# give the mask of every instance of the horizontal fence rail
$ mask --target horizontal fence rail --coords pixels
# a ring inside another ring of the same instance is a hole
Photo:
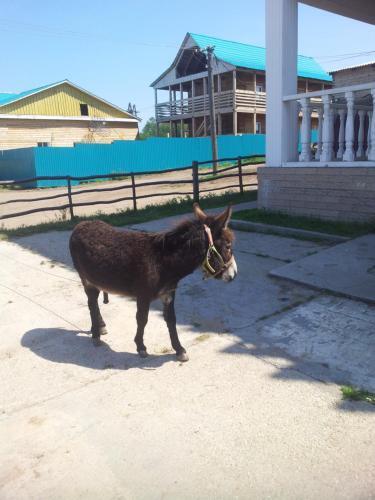
[[[71,220],[75,217],[74,208],[87,206],[104,205],[126,201],[132,201],[133,209],[137,211],[137,200],[166,196],[192,196],[194,201],[199,201],[200,194],[222,190],[237,189],[242,195],[245,188],[257,186],[257,180],[256,165],[264,161],[249,161],[253,158],[259,157],[259,155],[251,155],[253,156],[224,158],[217,160],[214,165],[212,160],[198,162],[193,160],[192,165],[180,168],[166,169],[159,171],[148,171],[136,173],[130,172],[111,174],[92,175],[80,177],[74,176],[41,176],[27,179],[0,181],[0,185],[5,187],[18,186],[41,180],[65,180],[67,191],[59,194],[29,198],[18,197],[0,202],[0,206],[21,203],[29,204],[62,198],[67,201],[63,204],[58,206],[36,207],[14,213],[7,213],[0,216],[0,220],[23,216],[46,211],[69,210]],[[71,185],[72,181],[87,182],[97,180],[115,180],[117,177],[125,182],[119,186],[90,188],[74,190]],[[83,197],[88,194],[128,190],[129,195],[109,200],[99,198],[94,201],[84,200],[78,201],[77,196]],[[148,181],[141,178],[138,183],[135,178],[152,175],[156,176],[176,172],[182,172],[191,170],[191,178],[181,178],[173,180],[162,179]],[[153,192],[146,194],[138,193],[140,188],[162,186],[175,186],[177,190]],[[230,178],[231,184],[217,186],[213,182]],[[243,172],[243,167],[254,166],[254,172]],[[183,192],[178,188],[183,185],[188,185],[192,188]],[[255,181],[244,183],[248,177],[252,177]],[[228,162],[235,163],[229,166],[222,165]],[[210,181],[212,184],[209,188],[205,188]],[[203,183],[204,189],[200,188]],[[233,183],[234,178],[237,182]]]

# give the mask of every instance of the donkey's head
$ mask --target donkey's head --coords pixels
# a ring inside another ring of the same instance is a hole
[[[194,203],[194,214],[203,225],[205,230],[207,243],[207,251],[205,259],[202,265],[206,277],[213,277],[217,279],[221,279],[227,282],[231,281],[237,276],[237,266],[233,254],[232,246],[234,238],[233,232],[227,227],[233,210],[230,206],[220,214],[216,216],[210,216],[205,214],[203,210],[199,207],[198,203]]]

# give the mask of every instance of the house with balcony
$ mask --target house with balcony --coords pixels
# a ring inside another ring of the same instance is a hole
[[[214,102],[218,134],[248,134],[265,133],[266,99],[266,53],[265,48],[199,34],[187,33],[173,62],[151,85],[155,92],[155,114],[157,125],[161,123],[170,123],[170,136],[189,137],[202,137],[210,134],[210,126],[207,69],[207,59],[204,51],[209,45],[214,47],[213,73],[214,77]],[[323,90],[332,87],[332,77],[322,69],[312,57],[298,56],[298,91],[303,93]],[[313,116],[313,126],[318,124],[317,116]]]
[[[298,38],[298,4],[302,3],[359,21],[375,25],[375,3],[371,0],[340,0],[266,0],[266,49],[267,53],[266,72],[267,95],[266,100],[266,166],[258,169],[258,206],[265,209],[330,219],[338,219],[362,221],[375,220],[375,82],[375,78],[366,70],[366,80],[355,83],[343,79],[340,84],[337,78],[334,88],[299,93],[299,69],[297,52]],[[318,116],[317,147],[312,149],[311,138],[312,123]]]

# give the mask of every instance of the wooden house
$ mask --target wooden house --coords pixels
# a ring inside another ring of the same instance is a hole
[[[39,146],[72,146],[76,143],[81,142],[109,143],[115,140],[135,139],[138,133],[138,127],[139,119],[128,112],[96,96],[67,80],[19,93],[0,93],[0,150]]]
[[[196,137],[209,135],[209,102],[207,88],[207,61],[204,49],[208,46],[214,46],[214,100],[218,134],[246,134],[265,133],[266,93],[265,66],[265,48],[188,32],[171,66],[158,77],[151,85],[155,91],[155,115],[157,123],[169,123],[171,136]],[[298,91],[303,92],[320,90],[331,87],[332,77],[323,70],[312,57],[298,56]]]

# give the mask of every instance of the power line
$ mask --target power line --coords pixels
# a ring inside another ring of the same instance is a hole
[[[176,45],[163,44],[149,41],[142,42],[130,40],[125,40],[120,37],[115,37],[96,33],[84,32],[74,30],[57,28],[44,25],[28,23],[0,18],[0,30],[14,33],[16,30],[20,33],[32,33],[46,36],[67,37],[71,38],[72,37],[84,39],[94,39],[97,41],[103,41],[109,43],[120,43],[128,45],[131,45],[160,48],[168,48],[179,49]]]

